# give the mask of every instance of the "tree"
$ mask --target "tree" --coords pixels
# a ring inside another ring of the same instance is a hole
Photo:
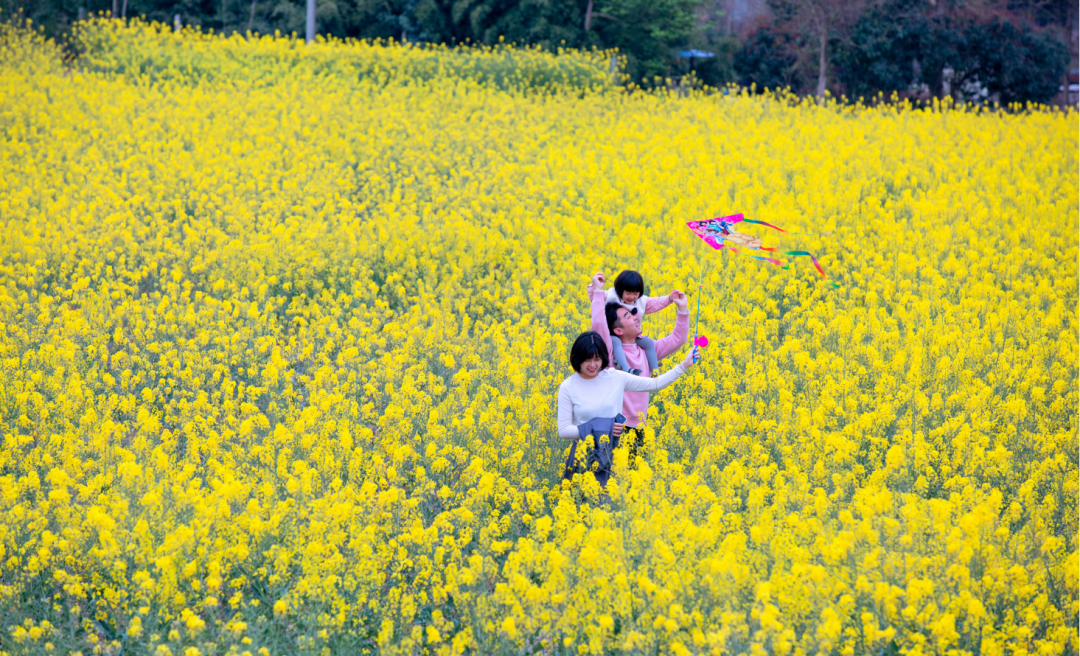
[[[48,36],[56,36],[68,29],[73,22],[77,20],[79,8],[84,4],[74,0],[41,0],[37,2],[26,2],[22,0],[0,0],[0,20],[23,19],[31,19],[34,25],[42,27]],[[107,8],[101,3],[103,9]]]
[[[789,33],[764,26],[752,34],[735,55],[734,64],[738,84],[749,87],[752,83],[758,90],[790,88],[798,90],[804,87],[804,81],[798,63],[796,38]]]
[[[655,77],[666,75],[673,64],[673,49],[685,47],[693,41],[697,21],[696,10],[702,0],[598,0],[597,10],[591,13],[590,31],[595,31],[600,45],[604,47],[616,47],[627,56],[627,73],[636,80],[649,84]]]
[[[913,0],[895,0],[889,4],[869,12],[853,27],[852,37],[837,57],[843,83],[853,95],[867,95],[876,92],[904,91],[923,85],[935,96],[951,95],[976,100],[992,98],[1005,102],[1047,102],[1055,95],[1068,62],[1068,50],[1053,30],[1037,28],[1023,18],[986,5],[951,7],[929,7]]]
[[[849,38],[836,52],[835,59],[841,83],[850,97],[867,97],[880,93],[904,92],[920,83],[918,64],[926,3],[921,0],[896,0],[870,8],[853,26]]]
[[[830,61],[829,42],[846,40],[852,27],[875,0],[770,0],[770,5],[781,23],[786,23],[793,27],[793,31],[801,34],[803,47],[799,50],[798,59],[805,63],[811,52],[815,61],[816,79],[815,95],[823,97],[827,87]]]
[[[1003,103],[1048,102],[1056,94],[1061,76],[1068,63],[1068,50],[1052,32],[1037,30],[1030,25],[997,17],[985,22],[960,14],[933,19],[921,42],[919,61],[925,83],[940,95],[945,95],[945,70],[951,71],[950,89],[983,88],[987,95]]]
[[[689,66],[701,82],[712,87],[720,87],[737,81],[738,77],[734,65],[735,56],[741,47],[739,41],[733,37],[727,36],[721,36],[717,38],[706,39],[702,45],[704,49],[714,54],[713,57],[687,62]]]
[[[416,7],[416,22],[424,40],[453,43],[470,42],[494,45],[501,39],[511,43],[529,44],[552,48],[564,45],[572,47],[586,45],[582,27],[584,7],[580,0],[418,0]]]

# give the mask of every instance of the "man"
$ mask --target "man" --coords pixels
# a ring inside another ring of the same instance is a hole
[[[604,288],[605,279],[604,274],[597,272],[588,288],[591,308],[592,329],[602,336],[609,351],[609,362],[614,362],[611,352],[611,339],[617,339],[621,342],[627,362],[631,368],[642,370],[640,376],[651,377],[652,373],[646,354],[636,343],[636,339],[642,332],[640,315],[635,315],[617,303],[607,304]],[[631,455],[636,455],[643,441],[649,401],[649,392],[625,392],[622,413],[626,418],[625,426],[633,430],[633,435],[626,435],[630,441]],[[689,331],[689,314],[686,295],[677,289],[670,295],[677,308],[676,324],[670,335],[654,342],[657,360],[662,359],[675,352],[686,342]],[[616,435],[620,434],[624,427],[616,423],[615,428]]]

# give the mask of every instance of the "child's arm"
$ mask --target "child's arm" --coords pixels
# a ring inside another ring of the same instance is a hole
[[[659,311],[669,306],[672,302],[671,294],[661,297],[647,297],[644,312],[645,315],[651,314]],[[679,290],[673,290],[673,292]]]
[[[611,336],[607,325],[606,312],[606,294],[602,288],[605,281],[603,274],[598,272],[594,276],[588,288],[590,302],[591,324],[591,329],[600,335],[608,350],[609,366],[613,365],[613,358]]]

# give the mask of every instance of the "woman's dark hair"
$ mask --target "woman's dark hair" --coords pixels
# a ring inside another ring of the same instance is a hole
[[[575,372],[580,373],[580,367],[586,361],[596,357],[601,358],[601,370],[608,368],[610,363],[608,349],[601,336],[596,331],[589,331],[578,336],[573,344],[570,354],[571,365]]]
[[[631,270],[624,270],[614,279],[614,287],[616,294],[621,301],[624,292],[635,292],[641,295],[645,293],[643,277],[638,272]]]

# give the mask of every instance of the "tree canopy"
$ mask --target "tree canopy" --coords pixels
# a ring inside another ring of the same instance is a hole
[[[949,95],[975,101],[1048,102],[1057,94],[1069,65],[1076,66],[1075,37],[1072,54],[1067,44],[1076,31],[1077,3],[1060,0],[767,0],[767,11],[748,29],[734,30],[724,15],[737,3],[712,0],[317,0],[317,32],[338,37],[381,38],[442,43],[527,44],[554,50],[560,47],[620,49],[629,79],[649,86],[694,70],[695,79],[718,87],[731,82],[760,89],[790,88],[795,92],[869,97],[881,93],[928,97]],[[171,23],[177,14],[183,23],[218,32],[303,33],[306,0],[0,0],[0,17],[28,17],[51,35],[63,34],[79,17],[101,12]],[[716,56],[687,61],[677,58],[679,50],[701,48]]]

